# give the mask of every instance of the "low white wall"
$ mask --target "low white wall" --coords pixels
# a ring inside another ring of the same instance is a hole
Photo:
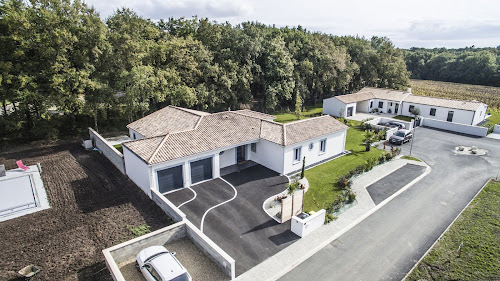
[[[91,128],[89,128],[90,137],[95,147],[97,147],[103,154],[107,158],[124,174],[126,173],[125,167],[124,158],[123,154],[114,147],[107,142],[104,138]]]
[[[500,133],[500,125],[495,125],[494,127],[494,131],[492,132],[496,133]]]
[[[157,190],[153,189],[151,189],[151,197],[154,202],[168,215],[175,221],[179,222],[185,220],[186,216],[184,213],[171,202],[162,195]]]
[[[325,221],[326,212],[323,208],[314,214],[304,219],[301,219],[295,216],[292,217],[291,226],[291,231],[301,237],[303,237],[309,234],[313,231],[319,228],[323,225]]]
[[[461,124],[457,123],[438,120],[427,118],[422,118],[420,125],[426,127],[436,128],[465,134],[483,137],[487,135],[488,128],[476,126]]]
[[[125,281],[124,277],[119,268],[118,264],[134,259],[141,250],[148,247],[156,245],[164,245],[175,241],[187,236],[196,245],[232,279],[235,278],[235,260],[215,244],[212,240],[202,233],[188,221],[182,221],[164,228],[117,245],[102,251],[104,255],[106,264],[111,274],[112,278],[116,281]]]

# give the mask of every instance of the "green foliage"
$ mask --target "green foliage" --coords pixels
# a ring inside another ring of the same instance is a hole
[[[420,162],[422,162],[421,160],[415,157],[404,155],[401,157],[401,159],[412,160]]]
[[[147,234],[151,232],[151,226],[145,224],[143,225],[135,226],[127,225],[127,229],[131,232],[135,239],[136,236],[137,237]]]
[[[337,219],[337,217],[336,217],[331,214],[327,212],[326,211],[325,217],[325,221],[324,223],[325,225],[328,224],[333,221]]]
[[[412,122],[410,121],[415,118],[412,117],[400,115],[396,116],[391,118],[398,119],[403,121]]]
[[[286,188],[288,192],[289,195],[291,195],[300,188],[300,182],[299,184],[298,180],[294,180],[293,182],[286,184]]]
[[[471,84],[493,86],[500,86],[500,50],[497,48],[482,48],[466,47],[468,48],[456,49],[437,48],[433,49],[413,48],[404,51],[404,58],[408,69],[411,73],[413,78],[418,79],[444,81]]]
[[[375,142],[375,132],[372,130],[366,130],[364,134],[363,142],[365,145],[365,147],[366,151],[370,151],[372,142]]]
[[[499,233],[500,229],[500,203],[500,182],[490,181],[487,185],[458,218],[432,249],[409,275],[407,280],[493,280],[500,274],[500,252],[498,248],[500,241]]]

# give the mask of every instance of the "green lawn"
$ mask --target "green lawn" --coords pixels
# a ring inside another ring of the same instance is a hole
[[[415,157],[404,155],[400,157],[403,159],[412,160],[421,162],[421,160]]]
[[[305,110],[301,113],[300,119],[304,119],[309,118],[313,116],[321,115],[322,111],[322,104],[318,104],[320,105],[310,106],[305,106]],[[299,120],[296,115],[292,112],[276,112],[271,114],[277,117],[274,121],[282,123],[285,123],[294,121]]]
[[[413,119],[415,118],[406,116],[401,115],[399,115],[392,118],[397,119],[404,121],[411,122],[412,118]]]
[[[493,125],[496,124],[500,124],[500,111],[491,111],[491,118],[490,116],[487,120],[489,121],[486,123],[489,123]]]
[[[491,181],[474,200],[409,276],[406,280],[500,280],[500,252],[499,248],[500,242],[500,182]],[[461,253],[457,250],[462,243]]]
[[[313,211],[317,211],[321,209],[325,209],[336,199],[337,195],[341,193],[341,189],[338,183],[338,179],[354,168],[364,163],[367,159],[377,157],[385,152],[382,150],[372,147],[370,152],[365,152],[365,147],[362,142],[364,132],[353,127],[347,130],[346,149],[352,152],[351,154],[338,158],[310,169],[304,173],[311,186],[305,196],[304,203],[304,209],[306,212]]]
[[[116,144],[118,145],[114,145],[115,148],[122,153],[123,153],[123,148],[121,144]]]

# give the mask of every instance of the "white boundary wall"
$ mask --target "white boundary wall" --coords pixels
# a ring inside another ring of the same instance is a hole
[[[434,128],[461,133],[471,135],[483,137],[487,135],[488,128],[484,127],[475,126],[456,123],[438,120],[427,118],[422,118],[420,125],[425,127],[429,127]]]
[[[123,154],[105,140],[104,138],[91,128],[89,128],[90,137],[94,146],[98,148],[104,155],[107,158],[124,174],[126,174],[125,169],[125,163]]]
[[[175,221],[178,222],[182,221],[186,219],[186,215],[178,208],[156,190],[155,189],[151,189],[151,197],[154,202],[169,216]]]
[[[222,269],[224,273],[233,279],[235,278],[235,260],[225,252],[204,234],[199,231],[189,221],[182,221],[150,233],[125,242],[106,249],[102,251],[105,258],[105,262],[112,277],[115,281],[126,281],[119,268],[119,264],[134,259],[141,250],[150,246],[168,244],[187,236],[196,245],[214,262]]]
[[[500,133],[500,125],[495,125],[494,127],[494,131],[492,132],[496,133]]]

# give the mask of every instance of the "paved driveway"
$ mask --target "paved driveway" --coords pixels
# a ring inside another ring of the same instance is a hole
[[[203,224],[203,232],[232,257],[236,260],[236,275],[238,276],[297,240],[299,237],[290,231],[290,222],[279,224],[266,214],[263,209],[263,204],[266,199],[284,190],[284,184],[288,182],[288,178],[281,176],[275,172],[262,166],[258,165],[223,177],[228,182],[236,189],[237,195],[234,199],[209,211],[206,215]],[[188,219],[200,228],[201,219],[208,209],[233,197],[235,193],[233,188],[221,179],[215,179],[191,187],[197,195],[194,200],[179,207],[186,215]],[[167,198],[178,205],[193,197],[194,193],[187,188],[176,192],[168,194]]]
[[[406,274],[431,246],[489,178],[496,176],[500,169],[500,154],[498,140],[486,138],[474,138],[426,128],[417,128],[412,154],[423,160],[432,167],[431,173],[370,216],[287,274],[280,280],[401,280]],[[457,155],[452,151],[459,145],[474,146],[489,150],[486,156]],[[407,154],[410,146],[406,144],[402,146],[403,153]]]

